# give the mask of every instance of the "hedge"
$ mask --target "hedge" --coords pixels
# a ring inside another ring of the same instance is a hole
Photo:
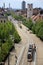
[[[43,20],[38,21],[36,24],[33,25],[32,29],[33,33],[35,33],[42,41],[43,39]]]
[[[22,40],[21,39],[14,25],[9,21],[8,21],[4,23],[0,23],[0,62],[4,61],[4,60],[9,53],[12,48],[13,47],[15,42],[18,43]]]

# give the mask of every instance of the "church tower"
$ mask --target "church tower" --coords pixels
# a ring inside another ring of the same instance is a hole
[[[27,11],[27,18],[31,18],[31,17],[33,14],[33,4],[28,4]]]

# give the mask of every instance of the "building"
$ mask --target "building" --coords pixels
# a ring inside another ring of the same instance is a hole
[[[16,10],[15,13],[17,15],[21,15],[25,17],[27,17],[27,9],[23,10]]]
[[[7,22],[7,17],[5,16],[0,16],[0,23],[2,23],[3,21],[3,23]]]
[[[35,14],[31,17],[34,22],[38,21],[39,20],[43,20],[43,9],[41,9],[37,8],[37,10],[35,7]]]
[[[21,15],[21,10],[16,10],[15,13],[17,15]]]
[[[25,17],[27,17],[27,9],[23,10],[21,10],[21,15]]]
[[[33,4],[28,4],[27,11],[27,18],[31,18],[33,14]]]
[[[41,9],[42,8],[34,8],[33,11],[33,15],[36,15],[40,13]]]
[[[40,12],[40,14],[43,14],[43,8]]]
[[[22,10],[25,10],[26,8],[26,2],[24,1],[22,1]]]
[[[3,8],[5,8],[5,3],[3,3]]]
[[[39,15],[34,15],[31,17],[34,22],[35,22],[39,20],[43,20],[43,14],[37,14]]]
[[[7,22],[8,19],[6,15],[5,17],[5,12],[3,8],[0,8],[0,23],[2,23],[3,21],[3,23]]]

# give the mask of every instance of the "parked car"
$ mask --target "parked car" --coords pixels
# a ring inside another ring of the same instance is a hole
[[[33,60],[33,56],[35,49],[36,49],[34,44],[30,44],[29,47],[27,57],[28,62],[31,62]]]
[[[30,62],[32,61],[32,52],[28,52],[27,58],[29,59],[27,59],[29,63]]]

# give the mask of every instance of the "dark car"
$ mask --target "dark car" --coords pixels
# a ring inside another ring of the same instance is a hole
[[[28,57],[27,61],[30,62],[32,61],[32,52],[28,52],[27,59]]]
[[[33,49],[33,45],[29,45],[29,49]]]
[[[36,45],[30,44],[29,47],[27,57],[29,59],[27,59],[30,63],[33,59],[33,56],[35,48],[34,46]]]

